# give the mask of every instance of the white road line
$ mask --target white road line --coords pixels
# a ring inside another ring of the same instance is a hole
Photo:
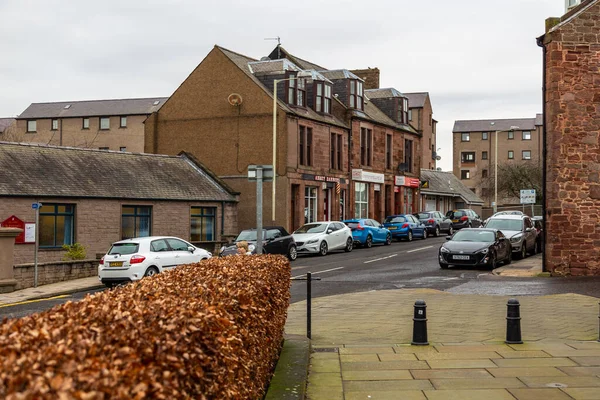
[[[419,248],[412,250],[406,252],[409,253],[410,253],[423,250],[428,249],[434,247],[432,246],[427,246],[425,247]]]
[[[362,263],[366,263],[364,264],[370,263],[387,259],[397,256],[397,254],[392,254],[392,255],[385,257],[380,258],[367,261],[366,261]]]
[[[329,270],[325,270],[313,272],[310,273],[313,275],[321,273],[329,272],[345,268],[343,267],[336,267],[338,268],[327,269]],[[300,275],[292,277],[293,278],[298,278],[306,275],[307,274],[303,274],[301,275]]]

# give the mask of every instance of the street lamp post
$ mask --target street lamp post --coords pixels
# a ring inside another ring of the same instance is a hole
[[[517,126],[512,126],[507,130],[496,130],[494,134],[495,138],[495,144],[494,167],[494,202],[493,209],[494,215],[497,211],[498,199],[498,141],[498,137],[499,133],[504,132],[508,132],[513,131],[520,128]],[[491,125],[494,126],[496,122],[491,122]]]

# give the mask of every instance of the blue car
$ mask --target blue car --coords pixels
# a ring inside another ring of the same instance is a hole
[[[398,239],[407,239],[408,241],[412,241],[414,237],[425,239],[427,238],[427,230],[425,225],[417,218],[411,214],[401,214],[399,215],[394,215],[386,217],[383,226],[391,232],[393,238]]]
[[[391,244],[392,236],[389,230],[385,228],[378,222],[372,219],[352,219],[343,221],[351,230],[352,232],[354,243],[368,248],[372,247],[372,243],[382,243],[385,245]]]

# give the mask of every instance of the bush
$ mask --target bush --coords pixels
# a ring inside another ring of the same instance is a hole
[[[76,243],[72,245],[63,245],[62,248],[67,252],[63,257],[63,261],[76,260],[84,260],[86,257],[86,251],[84,246],[79,243]]]
[[[88,296],[80,302],[69,302],[42,313],[12,320],[4,320],[0,326],[0,398],[15,399],[140,399],[145,398],[168,399],[261,399],[271,376],[282,342],[289,296],[291,270],[288,260],[282,256],[236,256],[210,259],[197,264],[187,265],[126,286]]]

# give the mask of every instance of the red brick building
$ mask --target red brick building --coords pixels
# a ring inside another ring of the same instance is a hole
[[[587,0],[570,10],[562,17],[547,20],[545,34],[538,39],[538,44],[543,47],[544,63],[544,90],[545,138],[544,148],[545,180],[545,206],[546,234],[545,269],[556,275],[600,275],[600,74],[600,0]]]

